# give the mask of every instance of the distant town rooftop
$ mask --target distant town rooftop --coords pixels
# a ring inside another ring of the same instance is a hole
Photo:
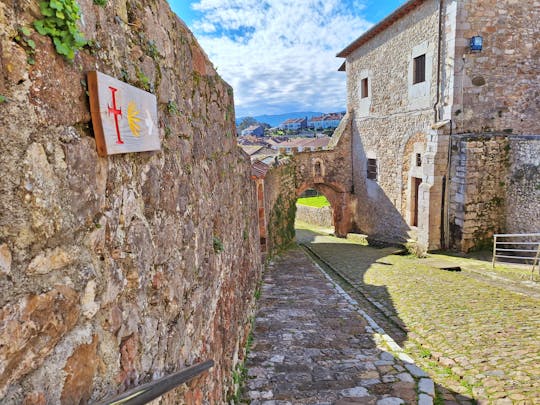
[[[382,32],[392,25],[397,21],[425,2],[427,0],[409,0],[380,22],[358,38],[337,54],[337,57],[345,58],[357,49]],[[339,70],[344,70],[344,65],[342,65]]]
[[[284,124],[300,123],[302,122],[306,119],[304,118],[290,118],[292,119],[287,119],[287,120],[282,123]]]

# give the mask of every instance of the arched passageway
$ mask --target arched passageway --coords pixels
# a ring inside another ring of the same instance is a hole
[[[340,184],[304,182],[298,187],[296,193],[297,198],[301,196],[305,191],[311,189],[315,190],[326,197],[332,207],[334,232],[337,237],[345,237],[351,228],[350,196]]]

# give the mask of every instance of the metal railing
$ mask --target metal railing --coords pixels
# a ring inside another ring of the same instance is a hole
[[[540,258],[540,233],[533,233],[529,234],[495,234],[493,241],[493,251],[492,266],[495,267],[495,264],[498,259],[504,259],[498,261],[510,261],[519,263],[530,264],[532,265],[532,272],[534,272]]]
[[[146,404],[171,390],[188,381],[214,366],[214,360],[209,360],[202,363],[192,366],[181,371],[137,387],[122,394],[114,398],[99,402],[97,405],[141,405]]]

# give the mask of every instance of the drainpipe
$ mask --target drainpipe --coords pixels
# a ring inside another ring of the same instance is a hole
[[[439,120],[438,106],[440,102],[440,92],[441,94],[440,86],[441,64],[441,51],[442,45],[441,47],[442,39],[442,13],[444,0],[439,0],[438,21],[438,34],[437,57],[437,68],[436,91],[436,99],[435,103],[433,107],[434,113],[434,123],[437,123]]]
[[[450,131],[448,144],[447,165],[445,180],[445,192],[443,196],[444,216],[443,230],[442,239],[444,243],[442,247],[445,249],[450,249],[450,195],[451,173],[452,147],[453,125],[452,119],[449,122],[450,127]]]
[[[449,149],[447,159],[447,165],[446,174],[443,178],[444,183],[443,187],[442,202],[441,200],[442,206],[441,236],[442,248],[447,248],[449,239],[449,191],[450,180],[451,140],[451,135],[450,133]],[[436,99],[433,106],[434,118],[434,123],[436,123],[440,120],[438,108],[439,106],[441,94],[441,69],[443,26],[443,19],[442,17],[444,0],[439,0],[438,17],[438,31],[437,54],[437,67],[436,90]],[[450,120],[450,129],[453,123]]]

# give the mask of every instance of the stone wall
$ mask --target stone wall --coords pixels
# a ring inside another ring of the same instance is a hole
[[[489,246],[492,242],[491,236],[495,233],[500,233],[504,228],[505,200],[505,179],[508,167],[508,139],[504,136],[493,137],[472,135],[454,137],[452,144],[452,158],[450,184],[450,229],[451,247],[464,251]]]
[[[358,199],[355,220],[360,231],[376,239],[405,242],[410,228],[408,222],[410,216],[407,210],[411,193],[410,182],[410,155],[418,146],[425,151],[425,140],[433,120],[433,110],[436,88],[436,52],[438,32],[438,3],[429,0],[405,16],[351,54],[347,59],[347,79],[348,109],[352,115],[354,192]],[[412,85],[412,62],[417,52],[426,53],[426,82],[420,86]],[[377,181],[367,179],[367,159],[377,159]],[[360,92],[361,79],[368,77],[370,97],[362,98]],[[415,139],[421,144],[415,146]]]
[[[540,102],[540,82],[537,75],[540,70],[540,53],[537,46],[540,28],[537,22],[540,18],[540,8],[537,1],[491,0],[460,0],[457,14],[457,26],[455,46],[455,75],[453,117],[456,132],[464,133],[503,132],[518,134],[540,134],[540,110],[538,106]],[[469,39],[480,34],[483,38],[483,48],[481,52],[469,52]]]
[[[452,193],[459,200],[446,199],[445,181],[448,177],[447,157],[448,137],[451,133],[467,136],[476,133],[491,139],[500,135],[539,134],[539,80],[540,59],[535,45],[540,29],[535,22],[540,16],[540,8],[533,2],[482,0],[431,0],[416,3],[415,7],[370,37],[348,56],[346,61],[348,110],[352,118],[352,150],[356,212],[354,221],[358,229],[376,239],[401,241],[414,236],[429,249],[437,249],[447,244],[449,235],[467,250],[490,235],[494,230],[507,227],[508,223],[532,223],[535,212],[524,206],[522,212],[533,216],[515,221],[514,210],[503,205],[512,200],[521,207],[523,203],[498,186],[492,189],[494,180],[476,172],[482,160],[482,153],[492,151],[491,140],[474,147],[465,145],[459,152],[463,154],[463,161],[454,160],[454,168],[460,167]],[[412,83],[413,59],[423,53],[426,59],[426,82]],[[483,35],[484,45],[482,52],[474,53],[469,50],[470,37]],[[367,179],[367,160],[376,160],[377,180]],[[497,183],[506,184],[513,171],[503,166]],[[476,189],[469,193],[470,202],[463,201],[456,188]],[[444,213],[454,211],[450,230]],[[490,157],[494,166],[502,165],[501,156]],[[441,42],[439,51],[439,4],[441,4]],[[363,80],[367,80],[367,97],[361,90]],[[414,157],[419,153],[422,164],[414,166]],[[487,211],[491,220],[477,219]],[[490,207],[499,197],[502,201],[500,206]],[[460,208],[460,204],[467,206],[467,213]],[[524,169],[532,177],[532,168]],[[452,202],[450,210],[444,206]],[[465,231],[467,241],[461,239]]]
[[[505,181],[506,185],[505,215],[506,219],[505,224],[505,232],[512,233],[540,233],[540,136],[514,136],[508,137],[509,157],[509,171]]]
[[[222,81],[186,26],[172,13],[165,0],[139,1],[109,0],[104,8],[88,0],[81,0],[81,29],[92,42],[69,63],[57,55],[49,38],[31,33],[36,45],[35,64],[27,63],[28,47],[16,40],[18,26],[31,27],[39,12],[37,1],[0,2],[0,94],[8,100],[0,105],[0,291],[0,395],[5,403],[67,404],[93,402],[107,398],[136,385],[179,370],[202,360],[215,359],[216,367],[199,379],[166,395],[160,403],[224,403],[233,384],[231,373],[240,357],[253,305],[253,293],[261,271],[254,190],[250,178],[250,164],[236,146],[232,89]],[[86,91],[86,71],[97,70],[155,92],[158,100],[159,130],[163,148],[158,152],[97,157]]]
[[[330,228],[334,226],[333,219],[333,212],[332,208],[328,206],[319,208],[313,207],[297,204],[296,215],[296,219],[307,223],[319,226],[324,227]]]
[[[355,227],[354,223],[353,206],[354,202],[352,197],[353,187],[353,178],[351,148],[351,126],[352,122],[351,115],[347,114],[342,120],[333,135],[326,150],[295,153],[294,158],[296,165],[296,197],[300,196],[305,190],[314,189],[325,196],[331,204],[332,210],[334,231],[337,236],[344,237]]]
[[[450,191],[450,227],[451,247],[466,251],[491,246],[493,233],[538,233],[540,229],[540,136],[514,136],[489,134],[483,135],[453,136],[452,144],[452,157]]]
[[[296,200],[297,196],[296,181],[296,166],[294,162],[288,159],[280,160],[280,165],[271,168],[266,174],[264,181],[265,203],[265,209],[267,229],[267,253],[271,256],[276,254],[289,246],[294,241],[295,235],[294,223],[296,212]]]

